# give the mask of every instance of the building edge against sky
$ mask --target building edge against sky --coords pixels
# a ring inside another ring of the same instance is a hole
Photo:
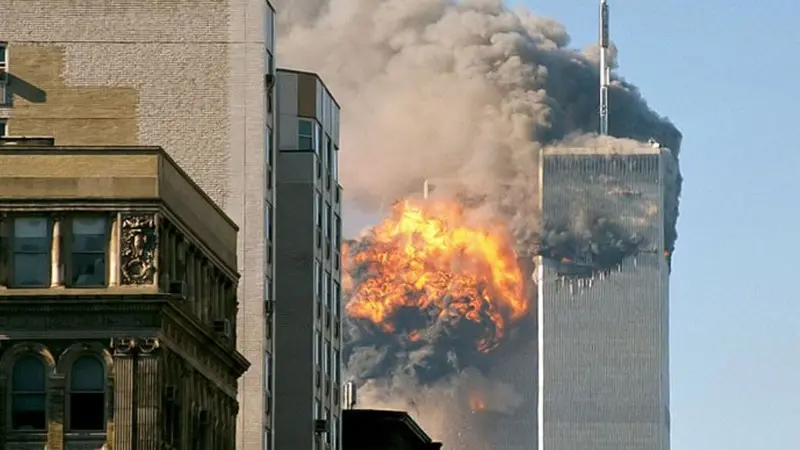
[[[339,124],[340,107],[317,74],[279,68],[277,78],[278,119],[277,233],[280,238],[277,244],[276,296],[275,313],[276,334],[275,369],[276,449],[302,449],[339,450],[341,446],[341,316],[342,312],[341,279],[341,211],[342,189],[338,182]]]
[[[577,210],[592,215],[601,210],[629,233],[643,237],[644,246],[617,266],[587,273],[587,264],[537,257],[539,374],[538,450],[669,450],[669,264],[664,242],[665,205],[674,177],[674,157],[667,148],[643,147],[629,150],[589,149],[562,149],[542,152],[540,167],[540,198],[543,223],[556,222],[568,215],[575,217]]]
[[[267,222],[274,214],[275,194],[268,181],[274,174],[274,118],[270,106],[270,76],[274,67],[275,12],[268,1],[226,0],[215,2],[166,2],[158,0],[88,0],[81,3],[67,0],[46,0],[5,4],[0,19],[0,42],[5,43],[6,97],[0,99],[0,119],[10,135],[53,136],[59,145],[161,145],[239,227],[238,262],[242,274],[238,287],[239,310],[237,328],[240,350],[252,365],[240,382],[237,448],[243,450],[270,448],[263,442],[272,427],[271,400],[267,385],[273,335],[266,315],[272,296],[274,250]]]

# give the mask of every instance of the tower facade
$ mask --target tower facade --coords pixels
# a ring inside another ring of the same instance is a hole
[[[537,258],[539,374],[538,450],[667,450],[669,446],[668,284],[669,264],[664,242],[665,207],[674,179],[674,158],[667,148],[627,148],[550,149],[542,151],[540,169],[540,197],[543,228],[543,254]]]
[[[267,313],[273,296],[273,237],[266,221],[274,215],[274,120],[273,109],[275,13],[268,0],[185,1],[181,0],[44,0],[33,3],[25,0],[3,1],[0,28],[3,73],[0,82],[0,130],[12,136],[54,136],[58,145],[157,145],[163,147],[240,228],[237,256],[242,278],[238,286],[239,316],[239,349],[253,365],[240,381],[240,414],[238,420],[238,450],[259,450],[272,446],[263,440],[271,434],[271,401],[266,370],[271,370],[272,336]]]
[[[341,439],[341,319],[342,315],[341,260],[341,211],[342,189],[338,182],[339,126],[339,105],[317,74],[279,69],[277,86],[279,143],[278,168],[278,201],[277,232],[280,238],[277,248],[277,300],[275,304],[276,342],[276,403],[275,442],[278,450],[339,450]]]

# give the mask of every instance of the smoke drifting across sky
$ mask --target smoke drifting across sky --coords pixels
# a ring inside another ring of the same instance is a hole
[[[477,214],[505,218],[519,251],[529,251],[538,245],[538,214],[535,203],[537,184],[537,151],[543,147],[592,147],[602,138],[607,146],[630,147],[653,138],[679,155],[681,135],[674,125],[650,109],[635,86],[614,77],[610,91],[610,134],[621,139],[595,137],[598,121],[598,75],[596,47],[582,51],[568,48],[569,37],[563,25],[525,10],[511,12],[498,0],[274,0],[279,22],[278,65],[319,72],[342,106],[340,169],[346,207],[378,211],[399,199],[419,194],[424,179],[448,180],[438,188],[478,202]],[[421,415],[438,415],[452,385],[417,389],[418,395],[402,403],[413,403]],[[409,396],[415,380],[400,380],[395,373],[392,379],[375,380],[383,388],[364,392],[372,400],[397,401],[396,391]],[[666,219],[668,249],[674,245],[680,178],[678,173]],[[484,385],[483,375],[464,370],[453,377]],[[503,392],[500,397],[515,398],[503,387],[483,390]]]

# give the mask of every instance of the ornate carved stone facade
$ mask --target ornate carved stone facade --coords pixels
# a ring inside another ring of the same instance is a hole
[[[249,364],[235,348],[236,310],[236,226],[158,149],[81,150],[60,148],[52,152],[58,162],[48,165],[48,149],[0,148],[0,157],[8,173],[36,179],[29,185],[31,196],[17,182],[0,184],[0,263],[0,450],[234,450],[238,380]],[[81,169],[110,176],[108,199],[80,189]],[[102,155],[123,160],[112,167],[91,159]],[[51,167],[61,175],[54,177],[42,176],[42,167]],[[74,174],[75,183],[64,183],[63,174]],[[33,152],[42,159],[36,165],[29,162]],[[148,177],[140,174],[151,166],[156,171]],[[137,168],[130,178],[123,168]],[[38,164],[37,172],[25,174]]]
[[[120,263],[122,284],[131,285],[153,284],[155,280],[158,247],[158,237],[157,218],[155,214],[123,214],[121,222]]]

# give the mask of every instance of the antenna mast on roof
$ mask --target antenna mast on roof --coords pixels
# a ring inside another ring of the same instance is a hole
[[[607,0],[600,0],[600,95],[600,112],[599,116],[600,124],[600,135],[608,135],[609,114],[608,105],[608,90],[610,82],[610,71],[608,58],[609,40],[609,9]]]

